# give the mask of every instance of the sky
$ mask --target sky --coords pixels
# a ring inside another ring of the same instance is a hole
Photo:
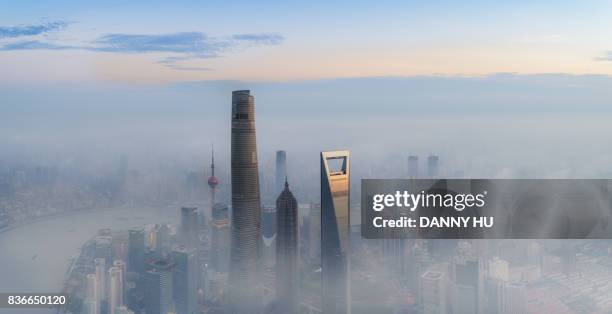
[[[497,73],[519,73],[612,74],[612,39],[607,32],[612,26],[612,3],[605,1],[403,1],[315,1],[274,3],[270,1],[95,1],[3,1],[0,12],[0,82],[123,82],[141,84],[207,80],[278,81],[365,77],[429,75],[456,76],[479,76]]]
[[[307,169],[309,177],[317,177],[318,151],[329,149],[350,149],[362,173],[373,176],[379,168],[392,175],[408,154],[439,154],[449,174],[463,173],[477,177],[509,177],[525,174],[537,177],[608,177],[612,172],[612,128],[612,88],[612,1],[432,1],[308,1],[302,2],[236,1],[8,1],[0,0],[0,167],[6,160],[50,163],[67,162],[87,153],[92,160],[110,161],[127,152],[142,161],[149,159],[153,169],[159,160],[173,162],[183,159],[185,167],[199,167],[208,160],[211,142],[218,148],[220,171],[229,157],[229,114],[232,90],[250,89],[255,97],[259,151],[263,163],[270,163],[277,149],[287,149],[297,169]]]

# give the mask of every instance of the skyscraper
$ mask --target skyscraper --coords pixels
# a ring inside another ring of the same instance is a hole
[[[436,155],[430,155],[427,159],[427,176],[430,178],[436,178],[439,174],[439,157]]]
[[[454,289],[452,306],[455,313],[483,313],[484,295],[484,278],[482,268],[482,264],[477,256],[466,256],[460,255],[455,257],[452,266],[455,284]]]
[[[123,288],[123,304],[125,304],[126,298],[126,287],[125,287],[127,282],[126,281],[127,267],[126,263],[121,260],[115,260],[113,263],[113,267],[117,267],[121,269],[122,278]]]
[[[104,305],[106,298],[106,264],[104,258],[95,258],[94,261],[96,280],[97,284],[98,298],[98,305],[101,310],[99,311],[103,312]]]
[[[181,207],[180,230],[179,236],[181,244],[187,247],[192,248],[196,246],[198,240],[197,236],[198,228],[197,207]]]
[[[211,257],[210,261],[212,270],[219,272],[226,273],[228,269],[227,265],[229,261],[230,234],[228,208],[226,204],[220,203],[216,203],[212,210],[211,231],[211,251],[210,253]]]
[[[229,281],[229,312],[234,314],[239,313],[258,313],[260,307],[258,295],[257,267],[261,237],[260,228],[261,213],[260,204],[260,198],[254,110],[254,99],[249,90],[241,90],[232,92],[231,162],[232,209],[231,224],[231,255]]]
[[[412,155],[408,157],[408,178],[412,179],[417,178],[418,178],[419,175],[418,170],[419,169],[418,164],[418,156]]]
[[[140,274],[144,273],[145,267],[145,253],[144,238],[145,240],[144,231],[142,228],[136,228],[128,230],[128,271],[135,272]]]
[[[348,259],[350,224],[349,218],[350,208],[350,182],[349,151],[335,151],[333,152],[321,152],[321,251],[322,273],[322,307],[323,313],[329,314],[350,313],[348,274],[349,268]]]
[[[528,300],[528,293],[526,287],[524,283],[505,283],[503,287],[503,302],[497,309],[498,313],[528,313],[528,306],[527,308]]]
[[[448,309],[447,306],[447,293],[448,281],[444,271],[428,270],[419,278],[419,296],[423,314],[446,314]]]
[[[276,267],[277,271],[276,282],[276,289],[278,313],[287,313],[285,314],[297,313],[298,279],[297,259],[298,257],[298,206],[297,201],[290,190],[286,180],[284,189],[276,201],[277,226],[276,253]]]
[[[197,268],[198,266],[195,252],[194,251],[184,247],[179,247],[173,250],[172,255],[175,265],[173,271],[173,294],[175,302],[176,314],[190,314],[199,313],[197,309],[197,300],[196,296],[198,272]]]
[[[151,269],[146,272],[144,276],[144,307],[147,314],[166,314],[173,311],[173,289],[172,284],[173,264],[165,260],[157,260],[150,264]]]
[[[118,307],[124,304],[123,295],[124,295],[123,291],[124,287],[123,276],[121,268],[117,267],[110,267],[108,272],[109,274],[109,314],[115,314]]]
[[[309,222],[308,243],[308,258],[312,263],[320,265],[321,261],[321,208],[320,204],[310,204]]]
[[[280,151],[276,151],[276,157],[275,180],[275,192],[274,190],[275,195],[279,194],[283,191],[284,185],[285,180],[287,175],[286,152],[282,150],[278,150]]]
[[[87,286],[86,286],[85,311],[86,314],[96,314],[100,313],[100,302],[99,293],[98,288],[99,290],[96,274],[87,274],[86,278]]]
[[[264,268],[265,267],[269,269],[274,267],[276,261],[275,257],[276,253],[277,223],[277,210],[275,207],[265,206],[262,209],[262,225],[261,229],[262,235],[262,256]]]
[[[158,224],[154,226],[153,232],[155,236],[154,250],[162,254],[169,252],[171,246],[170,233],[170,229],[167,224]]]
[[[95,239],[95,258],[104,258],[107,265],[110,265],[112,261],[112,236],[102,235],[98,235]]]

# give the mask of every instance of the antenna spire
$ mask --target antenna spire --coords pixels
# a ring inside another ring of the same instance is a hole
[[[214,143],[212,143],[211,146],[211,155],[212,159],[211,164],[211,176],[213,177],[215,176],[214,171],[215,166],[214,163]]]

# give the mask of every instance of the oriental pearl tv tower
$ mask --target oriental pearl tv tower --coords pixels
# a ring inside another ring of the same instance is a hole
[[[212,159],[210,169],[211,167],[211,174],[207,182],[210,189],[209,188],[210,193],[209,198],[211,211],[214,206],[216,202],[215,196],[216,192],[216,187],[218,186],[219,182],[218,178],[215,175],[214,153],[214,147],[213,145],[211,153]]]

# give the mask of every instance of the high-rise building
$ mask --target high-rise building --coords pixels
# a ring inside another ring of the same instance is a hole
[[[123,299],[124,303],[122,304],[125,304],[126,298],[126,287],[127,283],[126,278],[127,270],[127,266],[125,262],[121,260],[115,260],[113,263],[113,267],[117,267],[117,268],[121,269],[122,278],[123,288]]]
[[[121,269],[122,273],[122,277],[124,280],[125,283],[125,276],[127,271],[127,267],[126,263],[121,260],[116,260],[114,261],[113,262],[113,267],[117,267]]]
[[[350,224],[349,218],[350,210],[350,178],[349,155],[348,151],[321,152],[321,237],[322,305],[323,313],[335,314],[342,313],[350,313],[349,270],[348,259]]]
[[[276,296],[278,313],[287,313],[285,314],[297,313],[298,297],[298,271],[297,267],[298,249],[298,206],[297,201],[290,190],[286,180],[284,189],[276,200],[277,227],[276,258],[276,268],[277,272],[276,281]]]
[[[152,268],[145,273],[144,278],[144,306],[146,314],[165,314],[173,312],[173,265],[171,262],[164,260],[157,260],[148,265]]]
[[[197,207],[182,207],[180,217],[180,226],[179,239],[181,243],[185,246],[190,248],[194,248],[197,244],[198,240],[198,226]]]
[[[231,222],[231,255],[229,279],[229,313],[259,313],[261,308],[258,295],[258,261],[261,238],[260,225],[261,216],[258,165],[256,143],[254,99],[249,90],[241,90],[232,92],[231,162],[232,209]]]
[[[95,271],[97,286],[99,305],[101,309],[101,313],[103,311],[104,305],[106,298],[106,263],[104,258],[95,258],[94,261]]]
[[[86,314],[100,314],[100,300],[99,295],[97,278],[96,274],[91,273],[86,276],[86,282],[87,282],[86,286],[85,311]]]
[[[274,195],[278,195],[283,191],[284,187],[284,183],[287,176],[287,174],[286,151],[280,150],[276,152],[276,156],[275,179],[275,188]]]
[[[276,251],[277,225],[277,209],[273,207],[265,206],[262,209],[262,225],[261,229],[262,235],[262,255],[264,268],[265,267],[269,269],[274,267],[276,261],[275,257]]]
[[[108,272],[109,274],[109,314],[115,314],[118,307],[124,304],[124,285],[122,269],[114,266],[110,267]]]
[[[136,228],[128,230],[128,271],[135,272],[140,274],[144,273],[145,267],[145,234],[144,229],[140,228]]]
[[[100,235],[95,237],[95,258],[104,258],[106,263],[109,264],[112,262],[112,236],[108,235]]]
[[[419,283],[419,297],[422,308],[422,313],[427,314],[444,314],[448,313],[447,308],[447,288],[448,282],[445,272],[434,270],[428,270],[420,276]]]
[[[309,265],[311,261],[309,255],[311,245],[310,242],[310,234],[311,230],[310,225],[311,218],[310,215],[303,215],[300,213],[301,217],[298,221],[298,240],[299,254],[300,260],[299,258],[298,264],[303,265]],[[319,218],[320,221],[320,215]]]
[[[481,263],[479,257],[469,256],[456,256],[453,263],[454,287],[453,300],[452,304],[454,313],[483,313],[484,309],[484,278]]]
[[[228,207],[226,204],[220,203],[216,203],[212,210],[211,234],[210,268],[216,272],[227,273],[228,269],[230,246],[230,233]]]
[[[320,204],[311,204],[310,207],[309,219],[308,246],[308,260],[314,264],[319,264],[320,266],[321,260],[321,208]]]
[[[408,158],[408,178],[412,179],[417,178],[418,178],[419,174],[418,169],[419,171],[418,162],[418,156],[412,155],[411,154]]]
[[[505,303],[504,296],[504,287],[507,283],[499,279],[491,278],[487,278],[484,282],[485,290],[484,288],[486,301],[484,309],[484,313],[503,313],[503,307]]]
[[[386,228],[392,230],[383,230],[383,234],[385,234],[386,238],[382,239],[382,251],[383,259],[385,264],[385,268],[390,272],[398,276],[403,276],[405,271],[404,267],[405,263],[405,252],[406,240],[399,238],[390,238],[393,236],[397,236],[400,232],[397,231],[390,228]]]
[[[173,269],[173,293],[175,304],[175,309],[177,314],[190,314],[199,313],[197,309],[197,294],[198,265],[195,251],[184,247],[178,247],[172,251],[172,258],[175,265]]]
[[[523,314],[528,313],[527,302],[527,292],[525,284],[521,283],[506,283],[503,287],[503,302],[498,309],[498,313],[507,314]]]
[[[165,224],[159,224],[154,227],[153,231],[155,235],[155,241],[153,246],[154,250],[161,254],[165,254],[165,253],[169,252],[171,246],[170,233],[170,228]]]
[[[436,155],[430,155],[427,159],[427,176],[430,178],[437,178],[439,174],[439,157]]]

